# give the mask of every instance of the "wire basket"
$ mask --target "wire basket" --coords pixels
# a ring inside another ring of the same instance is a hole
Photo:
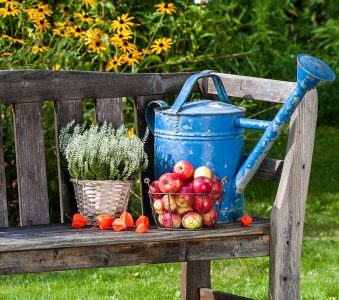
[[[221,194],[220,199],[216,200],[209,204],[213,193],[204,194],[196,193],[151,193],[149,189],[148,193],[153,217],[156,225],[158,229],[169,230],[201,230],[210,229],[216,226],[216,221],[221,209],[224,191]],[[177,202],[179,196],[188,195],[194,199],[194,204],[194,208],[190,207],[186,208],[179,208]],[[144,181],[150,188],[150,181],[147,177]],[[200,205],[199,210],[195,202],[195,201],[199,201]],[[158,208],[156,203],[160,203],[160,198],[162,203]],[[221,181],[223,185],[226,179]],[[161,205],[164,207],[162,211]]]
[[[71,182],[74,188],[78,211],[85,216],[88,221],[92,224],[96,223],[96,217],[101,214],[107,214],[115,218],[119,217],[124,210],[127,209],[128,202],[131,190],[133,185],[133,181],[107,180],[102,181],[98,180],[78,180],[71,178]]]

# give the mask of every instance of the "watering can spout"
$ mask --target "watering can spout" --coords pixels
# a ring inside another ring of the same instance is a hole
[[[275,117],[271,122],[265,122],[264,126],[265,131],[252,151],[240,168],[236,176],[234,177],[231,188],[235,194],[241,194],[256,172],[277,138],[285,124],[289,121],[292,114],[307,92],[315,88],[320,84],[327,81],[332,81],[335,79],[335,75],[332,69],[327,66],[324,62],[314,57],[307,55],[298,55],[297,62],[297,81],[296,86]],[[250,128],[256,128],[249,126],[250,122],[249,119],[241,118],[235,119],[235,126]],[[253,124],[260,121],[255,120],[251,120]]]

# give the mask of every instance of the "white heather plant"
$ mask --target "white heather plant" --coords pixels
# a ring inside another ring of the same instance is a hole
[[[60,151],[67,164],[67,167],[71,177],[81,180],[129,180],[138,172],[146,169],[148,165],[148,157],[144,150],[144,145],[148,136],[148,130],[142,140],[133,134],[130,134],[124,125],[115,130],[112,125],[105,122],[102,126],[92,125],[87,130],[84,125],[76,125],[73,120],[63,128],[60,133]]]

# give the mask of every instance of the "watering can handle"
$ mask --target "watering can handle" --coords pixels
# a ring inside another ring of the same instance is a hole
[[[193,75],[187,79],[173,106],[167,111],[168,113],[177,114],[180,110],[183,104],[187,101],[188,97],[189,97],[194,85],[198,79],[202,78],[211,77],[213,80],[220,100],[224,102],[232,104],[231,100],[228,98],[227,93],[225,89],[219,76],[218,75],[209,73],[205,71],[201,72]]]
[[[154,135],[154,126],[155,128],[154,121],[154,109],[158,108],[159,107],[166,107],[167,105],[167,103],[161,100],[157,100],[149,103],[145,111],[145,116],[147,124],[149,128],[153,135]]]

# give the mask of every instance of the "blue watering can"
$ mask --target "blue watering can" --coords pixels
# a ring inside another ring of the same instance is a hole
[[[335,74],[323,61],[308,55],[297,55],[297,85],[293,91],[272,121],[264,121],[244,118],[245,108],[235,106],[228,97],[221,80],[216,74],[203,72],[191,76],[186,82],[172,107],[168,107],[162,100],[150,102],[146,110],[146,119],[149,127],[155,138],[155,174],[156,178],[167,172],[171,172],[175,163],[181,160],[187,160],[196,168],[203,165],[210,167],[219,178],[228,178],[223,187],[225,192],[223,197],[222,204],[218,219],[219,222],[227,222],[234,221],[244,215],[243,202],[243,193],[245,188],[254,175],[280,133],[283,127],[289,120],[292,114],[307,92],[323,81],[331,81],[335,80]],[[220,101],[202,100],[186,103],[194,85],[199,78],[212,77]],[[253,150],[243,163],[244,133],[244,128],[261,129],[265,131]]]

